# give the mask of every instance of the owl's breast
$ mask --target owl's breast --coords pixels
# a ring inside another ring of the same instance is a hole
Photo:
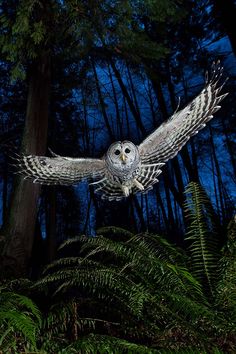
[[[133,167],[134,166],[129,167],[125,166],[125,168],[114,168],[114,166],[110,166],[107,170],[107,176],[111,181],[116,183],[119,184],[124,184],[122,183],[131,181],[139,175],[140,171],[141,165],[140,165]]]

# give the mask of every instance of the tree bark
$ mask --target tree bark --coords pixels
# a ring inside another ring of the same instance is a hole
[[[53,261],[55,259],[56,255],[56,250],[57,246],[56,239],[56,229],[57,231],[56,224],[57,226],[56,219],[56,192],[54,188],[50,188],[50,189],[47,194],[46,197],[48,203],[47,208],[47,260],[49,263]]]
[[[114,82],[111,71],[110,65],[108,65],[108,67],[109,77],[112,89],[114,103],[115,107],[116,115],[117,129],[117,133],[121,140],[123,140],[124,131],[123,126],[123,124],[120,112],[119,104],[117,95],[116,90],[114,83]]]
[[[161,214],[162,212],[163,221],[165,226],[165,230],[168,230],[169,228],[169,223],[165,207],[163,203],[162,198],[160,194],[158,189],[157,188],[156,194],[157,206],[157,210],[159,205],[160,206]],[[159,219],[156,220],[159,222]]]
[[[106,111],[105,104],[101,89],[99,83],[99,81],[95,65],[93,60],[91,60],[92,67],[93,69],[96,86],[99,100],[100,105],[103,116],[106,126],[108,132],[111,139],[112,140],[114,140],[114,135],[112,129],[110,125],[109,118]]]
[[[181,157],[185,167],[188,174],[189,180],[194,181],[198,183],[200,183],[198,176],[198,169],[197,164],[193,165],[193,161],[194,162],[196,163],[196,159],[192,159],[192,162],[188,151],[188,150],[186,146],[184,146],[180,153],[179,153]],[[170,64],[168,59],[166,59],[165,64],[167,76],[167,84],[170,97],[171,106],[173,110],[176,110],[177,104],[175,97],[175,89],[172,81],[170,68]],[[177,171],[176,178],[178,183],[179,180],[179,190],[180,190],[184,191],[184,187],[182,181],[182,177],[178,176],[180,169],[178,160],[176,158],[173,162],[174,165],[176,162],[176,166],[175,171]],[[192,152],[194,148],[192,144]]]
[[[8,199],[8,167],[7,162],[8,162],[6,158],[4,158],[4,165],[2,179],[3,184],[2,193],[2,217],[3,223],[6,219],[7,211],[8,207],[7,203]]]
[[[131,98],[125,85],[123,81],[120,73],[112,59],[110,57],[110,64],[112,68],[116,78],[119,84],[123,94],[126,99],[127,102],[130,110],[132,114],[135,119],[137,126],[144,137],[146,135],[146,131],[145,127],[143,123],[140,115],[136,108],[134,103]]]
[[[169,188],[171,191],[174,197],[182,209],[183,209],[184,198],[183,196],[184,190],[184,186],[178,160],[178,156],[171,161],[174,171],[178,189],[177,189],[172,181],[170,181],[168,176],[167,175],[163,176],[165,183],[165,188]],[[163,121],[166,121],[169,117],[167,108],[162,88],[161,84],[157,79],[153,80],[154,79],[150,78],[151,81],[154,89],[163,119]],[[168,207],[170,215],[170,212],[171,203],[170,201]],[[168,199],[168,193],[167,195],[167,201]],[[171,215],[168,216],[171,217]]]
[[[26,275],[31,255],[34,238],[34,234],[37,211],[37,203],[40,192],[40,186],[24,180],[20,177],[17,177],[14,184],[9,214],[8,219],[4,228],[4,232],[6,239],[6,243],[3,251],[4,261],[4,265],[8,272],[18,275]],[[51,75],[50,54],[45,52],[33,63],[29,72],[30,77],[28,93],[26,118],[21,151],[25,154],[35,154],[40,155],[44,154],[46,149],[47,133],[49,110],[49,102],[51,82]]]
[[[219,196],[220,210],[222,216],[222,220],[223,222],[226,218],[225,211],[225,198],[221,171],[219,163],[216,152],[215,145],[213,137],[213,132],[211,127],[209,124],[210,140],[213,160],[215,167],[217,177],[218,189]]]
[[[160,109],[163,119],[163,121],[166,121],[169,117],[168,111],[167,109],[165,100],[161,84],[159,80],[155,78],[154,80],[151,76],[150,79],[152,83],[153,89],[155,93]]]

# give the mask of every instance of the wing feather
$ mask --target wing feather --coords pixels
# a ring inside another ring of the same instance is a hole
[[[103,159],[81,158],[74,158],[64,157],[57,155],[52,156],[54,157],[48,157],[32,155],[22,155],[17,158],[17,164],[18,173],[24,176],[25,179],[32,179],[35,183],[39,183],[49,185],[55,184],[64,185],[68,185],[75,184],[79,182],[84,179],[98,178],[102,178],[104,174],[105,168],[105,162]]]
[[[198,131],[204,128],[207,122],[213,118],[213,114],[221,108],[219,104],[228,93],[220,95],[222,89],[224,85],[218,86],[218,83],[222,75],[223,70],[218,61],[217,65],[213,63],[211,80],[207,81],[205,87],[198,96],[183,109],[173,114],[168,121],[165,122],[143,141],[139,146],[139,150],[142,162],[146,164],[161,162],[165,162],[177,155],[181,148],[186,144],[190,137],[198,133]]]

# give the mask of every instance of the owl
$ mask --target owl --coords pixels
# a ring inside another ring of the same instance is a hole
[[[95,186],[95,192],[100,193],[103,199],[114,200],[120,200],[128,196],[139,192],[144,193],[150,190],[158,181],[157,177],[160,175],[162,166],[170,159],[174,158],[191,137],[196,134],[213,118],[213,114],[222,106],[218,105],[227,94],[220,94],[223,86],[219,84],[223,69],[219,63],[215,64],[213,63],[211,76],[210,80],[206,80],[205,86],[197,97],[190,102],[185,108],[174,113],[167,121],[162,124],[138,146],[129,141],[118,141],[113,143],[102,158],[73,158],[61,156],[52,153],[52,157],[37,156],[31,155],[23,155],[18,157],[18,172],[24,175],[24,178],[28,178],[32,179],[34,183],[38,183],[50,185],[69,185],[76,184],[82,180],[87,179]]]

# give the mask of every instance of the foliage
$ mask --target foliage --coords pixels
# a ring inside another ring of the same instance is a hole
[[[220,267],[220,280],[217,285],[217,300],[218,304],[222,307],[222,311],[230,318],[232,322],[232,326],[235,326],[236,322],[236,276],[235,278],[236,270],[236,220],[234,217],[231,221],[228,227],[228,239],[226,244],[223,248],[222,253],[222,257],[219,263]]]
[[[92,354],[96,352],[107,354],[112,353],[117,354],[121,353],[128,354],[133,354],[137,353],[144,354],[152,354],[159,353],[155,350],[151,350],[145,346],[136,344],[114,337],[102,335],[97,335],[91,334],[78,340],[63,350],[62,349],[62,353],[66,353],[71,354],[75,353],[82,354]]]
[[[20,347],[22,350],[27,348],[32,350],[36,350],[36,342],[40,327],[41,321],[41,315],[38,308],[31,299],[23,295],[15,293],[9,290],[5,286],[1,286],[0,289],[0,347],[3,352],[12,353],[19,353]]]
[[[205,193],[200,186],[191,183],[187,188],[186,212],[189,217],[189,230],[186,241],[191,244],[187,252],[177,247],[158,235],[147,233],[135,234],[121,228],[109,227],[100,229],[96,237],[80,236],[66,240],[59,248],[59,258],[47,266],[41,279],[31,285],[26,282],[21,291],[28,285],[28,290],[37,301],[43,312],[41,330],[39,310],[29,298],[1,287],[1,344],[4,350],[10,346],[13,354],[20,350],[36,350],[36,341],[41,353],[93,353],[97,351],[104,353],[197,353],[213,353],[234,352],[236,348],[234,332],[236,321],[235,310],[236,306],[235,291],[235,219],[228,225],[228,240],[222,251],[222,257],[211,257],[211,231],[215,235],[213,210]],[[208,277],[199,277],[199,269],[205,272],[206,264],[210,279],[215,279],[212,283],[212,292],[209,292]],[[218,279],[214,278],[213,274],[217,269]],[[204,260],[203,254],[208,255]],[[199,247],[200,242],[204,247]]]
[[[95,47],[106,49],[112,52],[116,51],[124,56],[128,53],[133,56],[133,61],[143,57],[162,57],[167,53],[167,49],[163,44],[152,41],[145,33],[141,19],[141,15],[144,9],[147,17],[151,17],[153,20],[162,22],[169,18],[179,21],[183,15],[183,11],[176,5],[175,1],[159,1],[158,7],[154,2],[142,2],[129,1],[115,2],[105,1],[101,4],[93,1],[88,3],[81,1],[67,1],[63,2],[38,0],[23,0],[19,2],[12,0],[9,5],[9,1],[3,1],[1,8],[1,15],[0,19],[1,29],[0,46],[6,60],[13,63],[12,74],[13,79],[24,79],[28,65],[41,56],[42,52],[49,52],[57,57],[63,42],[65,46],[63,52],[65,61],[72,56],[82,59]]]
[[[236,322],[236,290],[235,273],[236,269],[235,236],[235,218],[232,219],[228,226],[226,243],[220,252],[220,246],[222,243],[222,231],[209,198],[201,186],[193,182],[188,185],[186,190],[187,197],[185,207],[186,216],[189,223],[186,240],[191,242],[189,246],[190,262],[190,266],[192,273],[201,283],[209,302],[218,310],[218,316],[222,317],[222,322],[226,320],[224,328],[225,333],[229,332],[235,328]]]
[[[44,277],[34,285],[34,289],[50,297],[53,304],[45,316],[44,327],[48,335],[48,343],[52,343],[55,336],[62,339],[57,344],[63,350],[84,352],[86,347],[89,354],[97,347],[102,352],[119,352],[118,348],[128,352],[167,352],[172,350],[191,353],[191,345],[194,351],[211,351],[217,353],[222,349],[235,350],[235,341],[233,333],[235,325],[235,312],[234,257],[235,225],[233,220],[229,227],[229,239],[221,261],[217,255],[217,248],[212,240],[212,235],[216,236],[216,231],[213,227],[215,216],[206,193],[197,184],[190,184],[187,188],[186,212],[189,220],[189,231],[187,235],[187,241],[190,245],[187,253],[168,242],[160,236],[146,233],[134,234],[128,231],[113,227],[103,228],[98,231],[99,236],[93,237],[81,236],[67,240],[61,245],[59,250],[61,257],[46,267]],[[69,328],[72,334],[70,343],[63,339]],[[199,277],[200,270],[208,273],[208,277]],[[208,279],[214,279],[211,284],[211,292]],[[150,343],[147,349],[141,343]],[[213,275],[217,271],[218,279]],[[211,297],[214,293],[216,301]]]
[[[192,182],[186,188],[187,199],[186,197],[185,210],[186,217],[188,224],[188,231],[185,239],[190,242],[189,250],[191,258],[191,264],[193,275],[205,286],[206,290],[210,292],[213,297],[214,295],[214,283],[217,278],[217,271],[219,256],[219,237],[215,223],[216,218],[212,206],[211,202],[205,191],[203,189],[199,184]]]

